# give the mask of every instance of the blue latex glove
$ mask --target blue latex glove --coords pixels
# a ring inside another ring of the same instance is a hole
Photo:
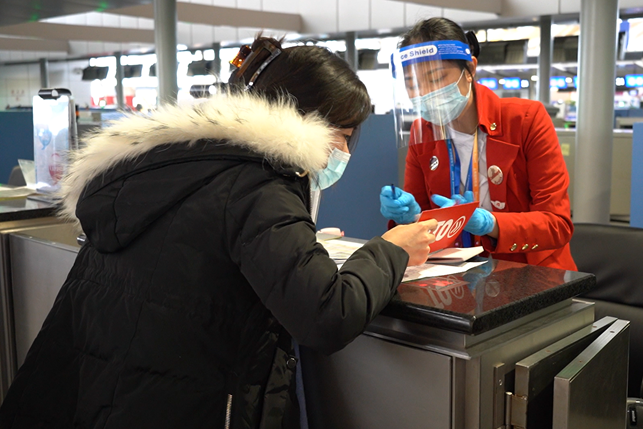
[[[381,189],[380,200],[381,205],[380,210],[381,214],[386,218],[394,221],[398,224],[406,224],[415,222],[417,215],[421,213],[421,210],[419,205],[412,194],[406,192],[399,188],[395,187],[395,196],[393,195],[391,186],[387,185]]]
[[[492,232],[494,224],[494,217],[490,212],[483,208],[476,208],[470,219],[464,229],[466,231],[478,236],[486,235]],[[473,195],[472,191],[466,191],[464,196],[459,195],[453,195],[451,199],[445,197],[437,194],[432,195],[431,199],[436,204],[442,208],[446,207],[450,207],[456,204],[460,204],[473,202]]]
[[[434,194],[430,197],[432,201],[441,208],[445,208],[453,206],[459,204],[465,203],[464,197],[460,195],[453,195],[451,199],[438,194]]]

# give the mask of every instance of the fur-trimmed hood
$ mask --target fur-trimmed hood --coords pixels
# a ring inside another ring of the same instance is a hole
[[[124,161],[135,159],[162,145],[173,144],[190,145],[200,140],[207,140],[246,149],[263,156],[268,162],[293,166],[306,171],[314,171],[323,168],[332,149],[331,145],[333,130],[327,122],[317,115],[302,116],[291,101],[285,98],[279,102],[272,102],[248,93],[232,94],[228,93],[217,95],[201,103],[187,107],[165,107],[148,116],[130,116],[114,122],[108,127],[90,136],[83,141],[84,148],[74,153],[68,172],[63,181],[60,195],[62,199],[61,215],[69,219],[76,220],[76,206],[83,191],[89,182]]]

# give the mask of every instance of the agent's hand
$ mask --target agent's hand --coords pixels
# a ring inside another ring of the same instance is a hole
[[[471,191],[467,191],[464,197],[458,194],[454,194],[451,199],[445,197],[438,194],[433,194],[430,199],[437,205],[441,208],[451,207],[458,204],[462,204],[466,203],[473,202],[473,194]],[[470,201],[466,198],[470,192]]]
[[[409,259],[408,266],[419,265],[425,263],[430,252],[430,244],[436,240],[433,232],[437,227],[437,222],[434,218],[426,221],[415,223],[408,225],[398,225],[385,233],[382,238],[393,243],[402,248],[409,254]]]
[[[481,236],[489,234],[493,231],[495,224],[495,218],[492,213],[483,208],[476,208],[464,229],[466,231],[478,236]],[[431,198],[433,202],[442,208],[450,207],[456,204],[460,204],[473,202],[473,193],[470,191],[466,191],[464,196],[458,194],[453,195],[451,199],[445,197],[437,194],[432,195]]]
[[[381,207],[380,208],[381,213],[385,218],[393,220],[398,224],[408,224],[416,221],[416,215],[420,214],[421,210],[419,205],[412,194],[405,192],[399,188],[395,188],[395,196],[393,194],[390,186],[384,186],[381,191],[380,196]]]

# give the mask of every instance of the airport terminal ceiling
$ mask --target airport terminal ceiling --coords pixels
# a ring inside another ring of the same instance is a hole
[[[114,51],[122,52],[125,67],[137,66],[143,70],[140,76],[125,76],[126,101],[131,105],[145,93],[151,101],[139,104],[153,105],[157,84],[154,72],[153,39],[152,0],[0,0],[0,95],[3,105],[30,105],[29,95],[38,84],[38,58],[49,58],[51,75],[57,84],[73,88],[83,104],[93,106],[105,102],[108,106],[114,98],[115,76]],[[538,16],[507,16],[475,13],[428,6],[417,11],[438,13],[456,20],[466,29],[476,31],[483,47],[477,78],[503,96],[536,97],[536,89],[540,33]],[[219,33],[219,27],[192,24],[185,15],[179,22],[178,43],[181,47],[179,55],[179,85],[186,92],[194,84],[211,84],[212,74],[194,76],[186,74],[190,61],[212,62],[214,58],[213,43],[220,39],[221,60],[225,62],[236,46],[256,34],[256,28],[228,28]],[[378,112],[390,111],[390,97],[381,83],[388,75],[389,40],[395,45],[399,36],[415,19],[416,13],[410,13],[396,25],[385,28],[379,26],[380,20],[371,20],[370,29],[357,31],[356,47],[359,54],[358,68],[360,76],[367,83]],[[576,92],[579,15],[571,11],[552,16],[552,35],[555,39],[551,77],[555,82],[556,94],[552,94],[552,100],[571,100]],[[643,19],[643,7],[633,8],[633,0],[622,0],[621,19],[634,20],[628,30],[630,46],[626,50],[620,39],[615,90],[628,92],[625,76],[643,76]],[[306,32],[288,31],[288,43],[316,43],[339,53],[345,51],[343,28],[338,21],[333,32]],[[210,8],[213,14],[223,9],[252,12],[259,17],[275,13],[263,10],[264,2],[258,10],[244,9],[252,4],[258,5],[259,0],[236,0],[237,8],[211,5],[226,3],[227,0],[200,0],[198,4],[181,0],[179,5]],[[270,0],[273,11],[279,5],[302,5],[278,14],[299,17],[310,22],[311,10],[303,6],[312,0]],[[2,36],[3,27],[23,27],[27,30],[54,27],[56,31],[67,26],[72,29],[67,37],[44,37],[45,32],[14,33]],[[82,82],[81,73],[88,66],[110,67],[110,74],[107,79]],[[398,1],[362,0],[370,5],[369,10],[386,6],[401,8]],[[151,39],[119,42],[115,38],[126,33]],[[28,42],[37,45],[29,50],[7,45]],[[405,3],[405,8],[414,10],[421,0]],[[512,4],[525,4],[527,0],[506,0]],[[221,70],[219,78],[227,80],[227,70]],[[352,0],[329,0],[337,5]],[[454,5],[461,5],[470,0],[454,0]],[[36,66],[29,75],[26,67]],[[94,15],[80,20],[82,14]],[[643,97],[643,87],[636,98]],[[106,15],[105,21],[97,15]],[[546,4],[559,3],[555,0]]]
[[[91,12],[100,12],[123,7],[150,4],[154,0],[35,0],[31,1],[15,0],[2,0],[0,3],[0,26],[4,26],[37,21],[44,19],[75,14]]]
[[[195,49],[219,41],[223,46],[238,43],[255,34],[259,28],[290,34],[289,39],[310,38],[324,40],[336,35],[342,38],[346,31],[356,31],[359,37],[381,37],[385,34],[398,35],[414,23],[418,16],[446,16],[470,29],[506,27],[538,24],[540,14],[552,15],[552,23],[577,20],[580,1],[550,0],[537,7],[530,4],[530,0],[509,0],[489,2],[502,5],[500,13],[483,12],[474,0],[454,0],[449,8],[444,8],[445,0],[363,0],[359,3],[367,6],[369,19],[354,15],[349,24],[342,16],[344,12],[355,11],[357,6],[348,6],[353,0],[329,0],[329,7],[336,12],[331,14],[310,7],[315,0],[273,0],[265,3],[261,0],[235,0],[230,6],[226,0],[177,1],[179,9],[178,43]],[[54,60],[81,58],[118,51],[128,53],[149,51],[154,45],[152,0],[0,0],[0,64],[37,61],[39,57]],[[643,12],[640,0],[620,0],[621,15],[640,16]],[[239,13],[233,11],[243,12],[244,19],[239,21]],[[225,19],[225,23],[215,22],[214,18]],[[195,18],[197,12],[200,19]]]

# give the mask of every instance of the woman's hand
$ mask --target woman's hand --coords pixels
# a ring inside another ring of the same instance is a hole
[[[409,260],[408,265],[410,266],[423,264],[427,259],[428,255],[431,251],[429,245],[436,240],[433,232],[437,227],[437,222],[434,218],[426,221],[405,225],[399,225],[393,228],[382,235],[382,238],[404,249],[409,255]]]

